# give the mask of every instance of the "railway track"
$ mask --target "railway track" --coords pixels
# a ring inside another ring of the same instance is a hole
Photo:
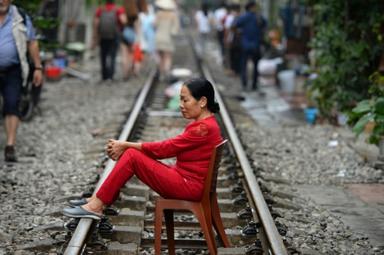
[[[224,136],[229,138],[230,142],[223,156],[220,168],[217,189],[223,222],[233,248],[219,248],[218,254],[287,254],[285,247],[261,191],[250,163],[239,139],[224,102],[217,89],[216,91],[217,99],[221,108],[221,113],[218,117]],[[154,238],[154,199],[157,195],[134,177],[127,184],[121,193],[120,199],[111,208],[107,208],[105,213],[108,217],[98,222],[88,219],[72,219],[67,222],[68,240],[62,247],[63,254],[151,254],[153,250]],[[182,132],[186,122],[177,111],[164,110],[169,99],[164,95],[164,91],[168,84],[158,81],[156,73],[153,69],[140,93],[121,132],[117,137],[121,140],[140,140],[147,141],[164,139]],[[175,214],[175,231],[177,254],[207,254],[205,241],[196,219],[189,214]],[[114,160],[103,161],[104,170],[98,182],[92,189],[97,190],[100,185],[114,166]],[[200,73],[193,76],[203,76],[214,83],[208,69],[198,60]],[[188,49],[193,58],[193,49]],[[163,248],[166,248],[166,243],[163,239]]]

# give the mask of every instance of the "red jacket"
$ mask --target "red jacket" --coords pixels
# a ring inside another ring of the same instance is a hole
[[[214,147],[222,141],[222,138],[219,126],[214,116],[209,117],[198,121],[193,121],[187,125],[183,133],[175,137],[159,142],[146,142],[142,144],[142,148],[143,152],[152,158],[157,159],[176,157],[176,163],[174,167],[185,179],[198,182],[203,184],[208,170],[211,154]]]

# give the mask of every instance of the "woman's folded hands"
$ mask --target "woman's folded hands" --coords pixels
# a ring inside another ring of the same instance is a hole
[[[107,155],[113,160],[117,161],[120,157],[128,147],[127,146],[127,142],[111,139],[109,139],[107,145]]]

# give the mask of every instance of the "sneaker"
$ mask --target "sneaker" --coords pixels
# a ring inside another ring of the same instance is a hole
[[[8,145],[5,147],[4,154],[5,161],[10,162],[17,162],[16,152],[14,146],[12,145]]]

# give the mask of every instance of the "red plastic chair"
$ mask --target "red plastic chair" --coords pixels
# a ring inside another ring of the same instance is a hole
[[[173,213],[177,210],[187,210],[193,212],[198,220],[203,231],[210,254],[215,255],[217,254],[217,248],[215,242],[214,234],[212,226],[215,228],[220,240],[224,247],[229,247],[230,244],[226,235],[224,229],[217,200],[216,186],[218,173],[218,169],[221,158],[223,147],[227,140],[225,140],[214,148],[210,161],[208,172],[207,176],[205,180],[204,191],[201,201],[198,202],[194,201],[158,198],[155,204],[155,254],[160,255],[161,251],[161,239],[162,219],[164,214],[167,234],[168,254],[175,255],[174,224]]]

